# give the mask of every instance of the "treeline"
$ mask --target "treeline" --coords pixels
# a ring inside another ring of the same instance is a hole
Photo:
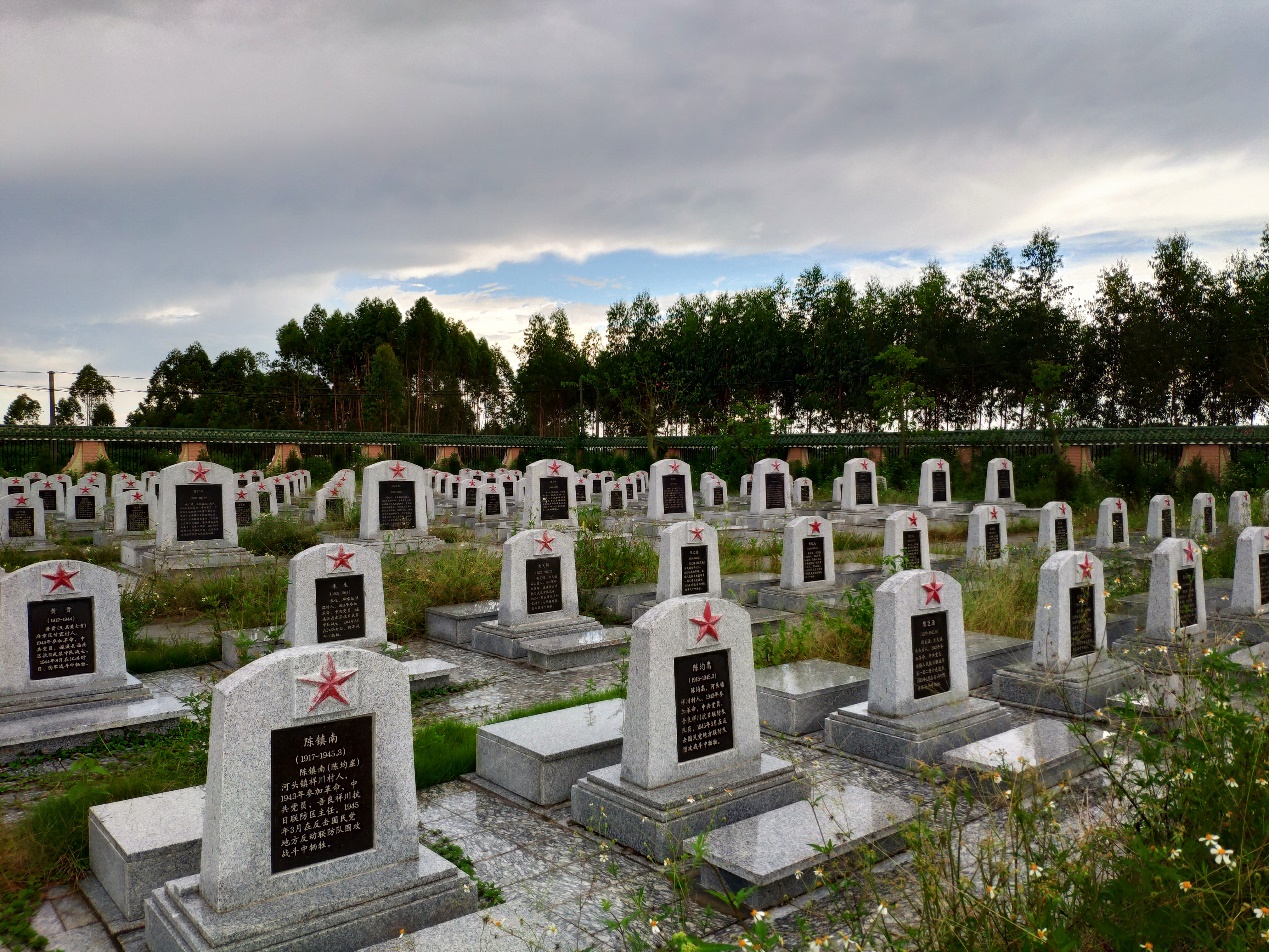
[[[1256,251],[1235,253],[1218,271],[1199,258],[1183,234],[1158,241],[1146,278],[1136,278],[1122,262],[1102,272],[1092,301],[1077,302],[1064,282],[1059,240],[1047,231],[1037,232],[1016,259],[1001,245],[956,277],[932,261],[917,278],[888,288],[875,279],[862,286],[813,266],[795,280],[733,293],[679,297],[664,313],[647,293],[609,307],[605,334],[576,339],[562,310],[531,317],[513,370],[502,353],[421,299],[403,316],[392,301],[366,300],[352,313],[313,311],[279,330],[276,357],[233,351],[212,361],[199,345],[170,353],[155,371],[146,400],[128,421],[156,425],[274,426],[439,432],[504,432],[566,437],[583,431],[652,436],[669,430],[719,433],[756,414],[797,429],[951,428],[1078,425],[1231,424],[1252,420],[1269,394],[1269,231],[1267,227]]]

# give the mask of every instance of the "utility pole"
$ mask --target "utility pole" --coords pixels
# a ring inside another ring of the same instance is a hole
[[[55,372],[49,370],[48,377],[49,413],[49,424],[51,428],[55,422],[55,412],[54,395],[55,389],[54,378]]]

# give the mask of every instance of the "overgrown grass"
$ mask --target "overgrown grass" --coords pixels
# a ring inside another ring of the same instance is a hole
[[[977,631],[1017,638],[1032,639],[1041,559],[1028,550],[1014,548],[1009,551],[1009,563],[994,566],[970,565],[957,572],[962,588],[964,624],[966,631]]]
[[[349,505],[346,500],[340,515],[332,517],[328,514],[331,510],[327,509],[328,516],[316,527],[321,531],[334,532],[356,532],[360,530],[360,504]]]
[[[424,555],[410,554],[384,556],[383,567],[386,600],[388,604],[388,629],[390,639],[404,639],[422,635],[426,627],[426,610],[430,607],[496,599],[500,589],[501,556],[486,549],[473,547],[449,549]]]
[[[451,544],[473,541],[475,537],[473,531],[464,527],[446,524],[433,524],[429,526],[429,535]]]
[[[176,669],[211,663],[220,659],[221,653],[219,642],[215,640],[208,642],[190,639],[170,643],[158,639],[133,637],[125,647],[126,666],[129,673],[137,674]]]
[[[578,537],[575,551],[579,589],[591,592],[600,587],[656,582],[659,562],[658,552],[648,539],[639,536],[607,535],[583,531]]]
[[[720,570],[723,575],[740,574],[759,572],[779,572],[782,553],[782,538],[778,536],[756,540],[736,540],[726,535],[719,538],[719,554]]]
[[[240,529],[238,535],[239,545],[257,555],[270,555],[282,558],[289,558],[310,547],[319,543],[318,530],[316,526],[305,520],[294,519],[282,516],[262,515],[253,525]]]
[[[0,546],[0,567],[7,572],[12,572],[23,567],[43,561],[64,560],[78,560],[108,567],[119,564],[120,550],[118,545],[96,546],[91,544],[91,539],[81,541],[63,540],[50,549],[38,551],[32,551],[10,546]]]
[[[1234,573],[1238,532],[1225,528],[1220,533],[1203,544],[1203,573],[1205,578],[1232,578]]]
[[[833,607],[813,604],[796,626],[782,625],[777,632],[759,635],[753,642],[755,668],[761,668],[815,658],[864,667],[869,667],[873,618],[873,592],[867,585],[847,590],[841,603]]]
[[[216,630],[277,626],[285,622],[287,578],[286,564],[280,562],[217,575],[195,572],[157,573],[147,577],[134,588],[123,592],[120,599],[126,645],[144,625],[160,620],[188,621],[201,617],[208,617]]]

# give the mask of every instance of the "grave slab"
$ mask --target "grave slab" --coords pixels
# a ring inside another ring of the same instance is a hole
[[[1111,736],[1109,732],[1096,728],[1083,728],[1080,734],[1074,733],[1069,723],[1051,718],[1041,719],[948,751],[943,756],[943,761],[957,771],[968,775],[989,789],[994,785],[994,776],[999,773],[1007,776],[1025,770],[1035,771],[1041,786],[1050,787],[1086,772],[1097,763],[1089,746],[1101,746]]]
[[[823,730],[825,718],[838,708],[867,700],[869,669],[820,659],[808,659],[802,661],[759,669],[755,673],[759,719],[764,728],[785,734],[802,735]]]
[[[451,644],[462,645],[470,643],[472,629],[477,625],[496,618],[498,613],[498,602],[494,600],[428,608],[426,612],[426,629],[427,637]]]
[[[504,789],[534,804],[547,806],[568,801],[573,784],[592,771],[620,763],[625,703],[620,698],[479,727],[477,738],[477,775],[494,787]]]
[[[801,896],[814,887],[814,877],[796,875],[843,860],[865,847],[884,857],[904,850],[903,825],[915,814],[911,804],[893,795],[853,785],[818,791],[815,802],[802,801],[713,830],[703,842],[704,862],[700,884],[705,890],[750,891],[745,901],[754,908],[767,909]]]
[[[626,620],[631,620],[634,608],[641,603],[655,598],[656,583],[637,583],[627,585],[604,587],[595,590],[594,596],[598,602],[615,615]]]
[[[630,637],[630,629],[625,627],[598,628],[577,634],[560,634],[522,641],[528,663],[539,670],[553,671],[581,667],[614,661],[621,657]]]
[[[758,572],[726,575],[722,577],[722,589],[725,596],[743,605],[752,605],[757,603],[757,592],[763,588],[777,585],[780,577],[775,573]]]
[[[412,692],[423,691],[442,686],[449,683],[453,672],[459,669],[457,665],[435,658],[403,660],[402,665],[406,670]]]

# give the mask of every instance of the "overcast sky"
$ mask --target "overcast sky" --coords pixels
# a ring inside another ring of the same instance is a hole
[[[956,271],[1000,240],[1016,252],[1037,227],[1050,226],[1062,239],[1069,283],[1088,297],[1099,270],[1122,256],[1142,275],[1155,238],[1184,230],[1216,265],[1235,248],[1253,248],[1269,216],[1269,4],[1262,2],[821,2],[378,2],[104,3],[7,0],[0,8],[0,371],[0,400],[7,405],[19,385],[90,362],[117,380],[121,418],[164,353],[199,339],[212,355],[239,345],[272,352],[276,328],[316,303],[347,308],[368,294],[394,297],[404,309],[421,293],[509,353],[532,311],[565,305],[578,332],[601,324],[607,303],[647,289],[659,297],[756,285],[819,262],[830,271],[897,282],[934,257]]]

